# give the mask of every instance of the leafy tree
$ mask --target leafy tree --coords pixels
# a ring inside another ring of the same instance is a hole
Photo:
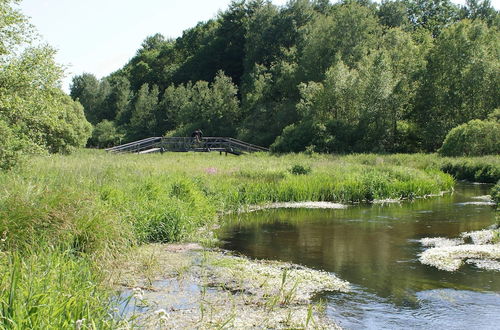
[[[84,73],[80,75],[73,77],[71,86],[70,87],[70,96],[75,100],[79,101],[83,105],[86,117],[88,121],[94,124],[98,123],[100,118],[99,112],[101,109],[102,98],[100,92],[100,81],[92,74],[88,73]]]
[[[144,84],[138,92],[134,101],[131,116],[130,122],[128,126],[128,140],[136,140],[152,136],[157,135],[156,128],[157,127],[155,113],[157,111],[157,107],[159,94],[158,86],[155,85],[150,88],[148,84]]]
[[[383,0],[378,10],[377,15],[380,19],[380,23],[388,27],[394,27],[407,28],[410,24],[409,19],[407,13],[408,9],[405,2],[402,0]]]
[[[300,62],[305,80],[321,81],[324,77],[325,71],[339,58],[351,68],[360,60],[367,55],[370,49],[374,49],[382,31],[377,19],[372,10],[364,6],[354,3],[350,3],[336,7],[332,15],[319,16],[304,29],[302,58]]]
[[[102,110],[104,114],[103,118],[110,121],[115,120],[121,125],[128,123],[130,120],[131,115],[130,102],[132,98],[132,93],[130,89],[130,83],[128,79],[123,76],[118,75],[105,80],[105,81],[109,81],[109,91],[102,105]]]
[[[7,148],[11,156],[2,155],[0,162],[4,168],[12,166],[13,152],[19,155],[24,154],[47,151],[52,152],[68,152],[77,147],[84,146],[90,134],[91,126],[85,119],[81,105],[72,100],[59,89],[61,78],[63,74],[62,68],[54,62],[55,51],[48,46],[34,47],[27,46],[19,56],[14,51],[4,55],[0,58],[0,121],[6,133],[5,143],[11,141],[13,144]],[[16,29],[6,26],[6,30],[17,31]],[[23,39],[17,35],[13,35],[13,39]],[[20,27],[19,33],[26,30]],[[10,45],[13,43],[8,41],[4,44]],[[2,6],[2,10],[9,9]],[[5,127],[9,127],[8,133]]]
[[[458,20],[459,18],[459,7],[451,2],[450,0],[405,0],[408,11],[408,15],[411,22],[415,29],[424,28],[431,32],[433,36],[438,36],[442,30]]]
[[[497,155],[500,154],[500,144],[497,142],[500,141],[500,123],[496,121],[483,121],[475,119],[452,129],[447,135],[439,152],[442,156],[479,156],[491,154]]]
[[[296,112],[295,105],[299,98],[298,86],[298,67],[296,63],[296,50],[283,50],[282,59],[275,62],[268,68],[262,65],[256,65],[254,70],[249,77],[250,84],[246,84],[242,104],[242,108],[244,119],[240,128],[238,135],[241,139],[246,140],[259,145],[270,145],[281,133],[284,127],[291,124],[296,121],[298,117]]]
[[[461,18],[472,19],[470,20],[480,19],[487,23],[489,26],[493,25],[495,19],[498,19],[498,14],[496,10],[492,6],[490,0],[467,0],[465,5],[461,9]]]
[[[113,121],[104,120],[95,126],[93,130],[91,139],[89,140],[89,144],[96,147],[103,148],[110,147],[119,144],[122,140],[124,136],[118,130]]]
[[[489,28],[482,22],[464,20],[444,30],[436,41],[436,46],[429,52],[427,70],[417,97],[414,118],[419,125],[423,134],[427,150],[436,150],[441,144],[446,134],[451,128],[474,119],[484,119],[494,109],[499,107],[500,95],[500,36],[496,28]]]
[[[34,37],[33,32],[33,28],[29,23],[27,18],[19,11],[15,9],[12,5],[21,2],[18,0],[0,0],[0,56],[13,55],[16,49],[21,45],[25,45],[30,43]]]

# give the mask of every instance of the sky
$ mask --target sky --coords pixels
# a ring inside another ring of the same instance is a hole
[[[175,38],[182,35],[182,31],[194,26],[201,21],[206,21],[216,16],[218,12],[226,10],[232,0],[143,0],[139,1],[119,0],[24,0],[19,7],[24,14],[30,17],[30,22],[35,26],[45,42],[58,50],[56,57],[57,62],[66,66],[67,77],[63,81],[63,89],[68,92],[72,77],[86,72],[91,73],[100,78],[104,77],[122,67],[133,57],[145,38],[156,33],[161,33],[167,38],[171,37]],[[287,0],[273,0],[274,5],[284,5]]]
[[[63,89],[68,92],[72,76],[87,72],[101,78],[117,70],[127,63],[129,59],[133,57],[145,38],[156,33],[160,33],[167,37],[175,38],[182,35],[182,31],[194,26],[201,21],[206,21],[216,16],[218,12],[227,9],[231,0],[70,0],[23,0],[20,6],[21,11],[30,18],[30,22],[36,27],[43,40],[58,50],[56,57],[57,62],[66,66],[67,77],[63,81]],[[275,5],[284,5],[288,0],[271,0]],[[500,0],[491,0],[494,8],[500,8]],[[466,0],[453,0],[453,2],[463,4]]]

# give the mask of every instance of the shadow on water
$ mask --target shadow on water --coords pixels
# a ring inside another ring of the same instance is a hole
[[[382,205],[356,205],[345,209],[333,210],[282,209],[261,211],[228,218],[228,225],[221,230],[220,235],[224,248],[255,258],[288,261],[332,272],[353,284],[353,291],[347,294],[325,293],[322,297],[328,301],[327,312],[343,326],[349,328],[377,328],[447,326],[461,328],[480,325],[484,328],[500,325],[500,277],[496,272],[479,270],[469,265],[453,273],[442,271],[419,263],[418,256],[423,250],[418,240],[424,237],[456,237],[462,232],[484,229],[494,223],[494,211],[480,196],[486,195],[491,187],[486,185],[459,184],[455,192],[440,198],[422,199],[416,201]]]

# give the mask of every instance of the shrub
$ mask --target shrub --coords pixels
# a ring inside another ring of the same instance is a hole
[[[492,199],[496,202],[497,206],[500,204],[500,180],[499,180],[496,185],[492,188],[491,193]]]
[[[305,175],[310,173],[311,172],[311,168],[309,166],[305,166],[298,164],[294,164],[290,169],[290,173],[291,173],[295,175]]]
[[[447,135],[442,146],[438,152],[444,156],[477,156],[500,153],[500,144],[497,142],[500,141],[500,124],[493,121],[472,120],[465,124],[453,128]]]
[[[484,157],[482,158],[464,158],[446,159],[441,163],[440,168],[442,171],[451,175],[456,179],[472,181],[484,183],[494,183],[500,180],[500,165],[497,158],[491,157]]]
[[[123,134],[119,133],[113,121],[104,120],[97,124],[94,128],[92,134],[91,140],[89,140],[89,145],[101,148],[111,147],[120,143],[124,136]]]

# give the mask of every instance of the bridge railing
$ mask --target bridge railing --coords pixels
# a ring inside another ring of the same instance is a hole
[[[123,152],[129,152],[136,153],[154,148],[158,148],[162,151],[222,151],[236,154],[240,154],[246,152],[251,152],[268,151],[267,148],[262,147],[231,138],[223,137],[205,137],[200,140],[189,137],[152,137],[106,149],[106,151],[118,153]]]
[[[153,137],[145,139],[144,139],[117,146],[110,148],[104,150],[107,150],[105,151],[118,153],[123,152],[127,152],[136,153],[145,150],[150,149],[156,146],[161,143],[162,137]]]

